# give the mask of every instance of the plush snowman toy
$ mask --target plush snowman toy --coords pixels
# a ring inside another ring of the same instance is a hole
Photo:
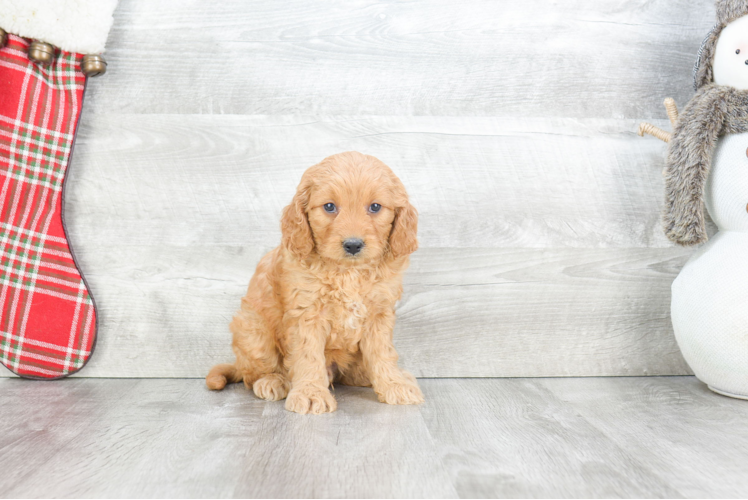
[[[714,391],[732,397],[748,399],[748,0],[717,0],[718,24],[704,41],[694,73],[697,93],[678,117],[672,101],[665,103],[674,126],[673,136],[644,123],[640,132],[649,132],[669,142],[665,181],[666,192],[664,220],[665,232],[672,241],[684,245],[694,245],[707,241],[704,213],[705,207],[720,231],[692,256],[672,285],[671,317],[677,341],[684,357],[696,375]]]

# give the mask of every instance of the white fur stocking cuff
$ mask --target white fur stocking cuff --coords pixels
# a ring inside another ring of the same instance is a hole
[[[0,27],[9,33],[50,43],[66,51],[87,54],[99,54],[103,52],[113,21],[112,14],[117,4],[117,0],[0,0]]]

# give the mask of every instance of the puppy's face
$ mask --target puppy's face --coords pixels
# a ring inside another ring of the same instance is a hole
[[[416,233],[417,213],[409,203],[402,183],[387,166],[375,158],[357,153],[343,153],[328,158],[308,170],[303,177],[294,201],[284,212],[284,243],[290,243],[290,249],[297,250],[297,255],[302,256],[312,250],[325,259],[341,263],[357,264],[378,260],[388,255],[398,256],[408,254],[417,248]],[[308,226],[308,234],[304,234],[304,226]]]
[[[387,247],[389,235],[395,216],[395,205],[391,191],[392,186],[376,172],[369,169],[352,169],[343,175],[339,172],[329,172],[318,177],[311,191],[307,214],[317,252],[325,258],[338,261],[367,261],[381,258]]]

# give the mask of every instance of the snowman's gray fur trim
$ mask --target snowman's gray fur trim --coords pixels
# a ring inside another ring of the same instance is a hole
[[[735,20],[748,14],[748,1],[744,0],[716,0],[717,22],[723,26],[723,27]]]
[[[710,170],[712,158],[718,137],[724,134],[748,132],[748,91],[741,91],[730,87],[708,84],[700,89],[680,114],[669,144],[665,173],[665,205],[663,217],[664,230],[669,239],[681,245],[695,245],[707,240],[703,199],[705,183]]]
[[[712,82],[713,77],[712,70],[712,64],[717,41],[724,26],[720,24],[716,24],[703,41],[698,53],[696,62],[693,69],[694,91],[696,91],[702,86]]]

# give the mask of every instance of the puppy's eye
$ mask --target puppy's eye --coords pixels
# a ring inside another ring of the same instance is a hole
[[[324,210],[329,213],[335,213],[337,210],[337,208],[335,204],[331,203],[325,203],[327,204],[323,205]]]
[[[369,212],[374,213],[376,213],[380,211],[381,207],[381,205],[377,203],[372,203],[369,208]]]
[[[741,51],[739,50],[741,49],[737,49],[736,52],[736,54],[740,54]]]

